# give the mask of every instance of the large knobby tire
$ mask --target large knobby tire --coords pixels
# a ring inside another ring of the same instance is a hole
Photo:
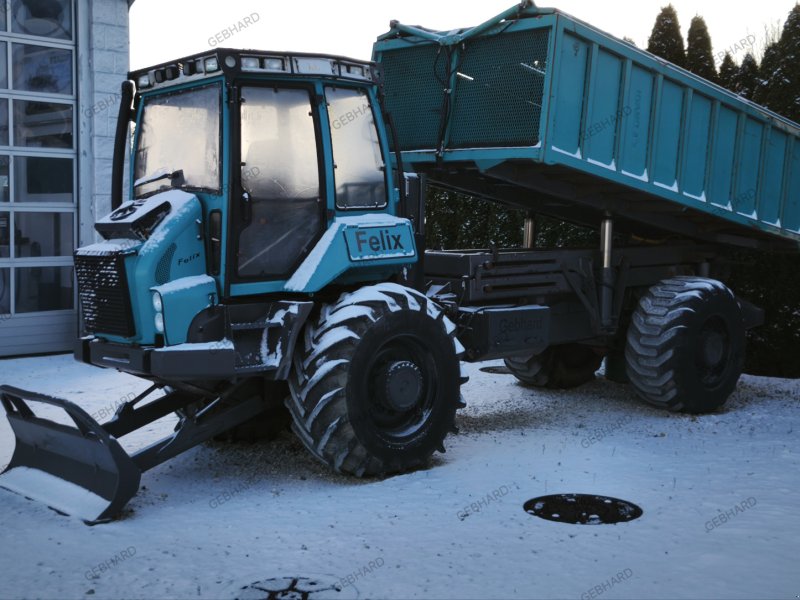
[[[556,389],[568,389],[577,387],[591,381],[602,363],[603,357],[590,347],[577,344],[566,344],[547,348],[543,353],[526,357],[514,357],[505,359],[506,366],[519,381],[523,384],[536,387]]]
[[[638,394],[648,403],[671,411],[697,414],[715,411],[724,404],[734,389],[741,374],[745,355],[745,329],[742,311],[733,293],[723,284],[716,280],[694,277],[673,277],[654,286],[642,297],[634,314],[627,335],[626,355],[627,373]]]
[[[382,475],[410,470],[424,465],[436,450],[444,452],[444,438],[455,430],[455,413],[462,405],[459,385],[467,380],[461,376],[459,359],[464,349],[455,337],[455,327],[438,306],[418,292],[396,284],[384,283],[342,295],[335,304],[323,307],[317,322],[306,327],[303,341],[296,351],[290,383],[291,396],[287,400],[296,434],[313,454],[338,472],[362,476]]]

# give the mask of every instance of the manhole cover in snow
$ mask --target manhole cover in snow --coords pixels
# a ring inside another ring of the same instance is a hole
[[[512,375],[511,371],[505,366],[489,366],[480,368],[480,371],[486,373],[493,374]]]
[[[630,521],[640,517],[643,513],[641,508],[627,501],[601,496],[581,494],[562,494],[539,497],[529,500],[524,505],[525,512],[547,520],[566,523],[594,525],[601,524],[611,524]]]
[[[322,576],[320,577],[296,577],[272,578],[256,582],[242,588],[236,595],[236,600],[327,600],[331,599],[350,600],[356,600],[359,596],[357,589],[351,585],[343,585],[338,578],[331,576]]]

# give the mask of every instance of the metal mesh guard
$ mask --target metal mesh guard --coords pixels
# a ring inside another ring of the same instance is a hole
[[[539,142],[539,130],[545,79],[548,67],[547,61],[550,27],[507,34],[501,33],[469,41],[459,66],[451,117],[451,125],[448,148],[533,146]],[[444,90],[449,59],[445,50],[433,44],[421,43],[413,46],[382,52],[381,61],[384,65],[386,104],[397,126],[402,151],[438,148],[444,102]]]
[[[429,149],[436,147],[440,125],[440,118],[444,96],[443,87],[434,74],[434,68],[438,69],[440,79],[446,76],[445,70],[447,59],[443,51],[437,63],[438,47],[431,44],[421,44],[398,50],[384,52],[382,58],[385,74],[385,94],[386,104],[396,125],[401,150]]]
[[[458,72],[464,75],[457,80],[449,148],[533,146],[539,142],[539,129],[547,61],[549,28],[510,34],[502,34],[480,38],[467,43],[466,54]]]
[[[74,259],[85,330],[90,333],[103,333],[128,337],[134,336],[135,332],[131,311],[129,293],[124,265],[124,255],[92,256],[76,255]]]

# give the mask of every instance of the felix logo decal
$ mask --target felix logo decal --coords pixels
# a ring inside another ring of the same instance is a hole
[[[356,233],[357,252],[361,253],[366,245],[372,252],[381,252],[397,250],[405,250],[400,234],[396,235],[390,233],[389,230],[380,230],[378,234],[371,234],[361,230]]]
[[[199,258],[200,258],[200,253],[196,253],[186,258],[179,258],[178,261],[178,266],[186,265],[187,264]]]

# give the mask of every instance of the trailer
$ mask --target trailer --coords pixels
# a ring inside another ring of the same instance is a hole
[[[296,435],[313,455],[336,471],[360,477],[389,475],[424,466],[456,428],[456,412],[463,406],[461,362],[502,358],[522,384],[544,387],[572,388],[591,380],[605,358],[607,377],[630,382],[644,401],[669,410],[703,414],[723,406],[742,372],[746,328],[758,326],[764,315],[725,285],[721,249],[731,245],[798,248],[797,126],[551,9],[539,9],[527,0],[476,28],[441,33],[395,23],[375,44],[375,63],[326,55],[219,48],[131,73],[122,88],[113,164],[111,213],[95,224],[100,241],[74,252],[84,333],[75,345],[76,360],[150,380],[153,387],[120,406],[111,420],[101,424],[74,402],[0,385],[0,398],[16,437],[15,452],[0,485],[96,523],[115,518],[137,490],[144,472],[217,435],[288,409]],[[429,183],[526,210],[525,242],[521,248],[425,251],[425,197]],[[534,247],[536,216],[550,215],[599,229],[600,247],[572,250]],[[130,455],[118,440],[173,412],[179,416],[176,432]],[[129,200],[123,201],[125,157],[131,147]],[[53,419],[42,407],[66,413],[72,425]]]
[[[667,232],[690,239],[719,244],[796,250],[800,241],[800,130],[796,124],[733,93],[559,11],[525,2],[505,13],[502,21],[493,20],[474,28],[437,32],[392,22],[391,29],[374,43],[374,59],[383,67],[385,107],[395,123],[404,164],[426,174],[439,185],[496,200],[521,209],[595,227],[613,213],[616,230],[660,238]]]

